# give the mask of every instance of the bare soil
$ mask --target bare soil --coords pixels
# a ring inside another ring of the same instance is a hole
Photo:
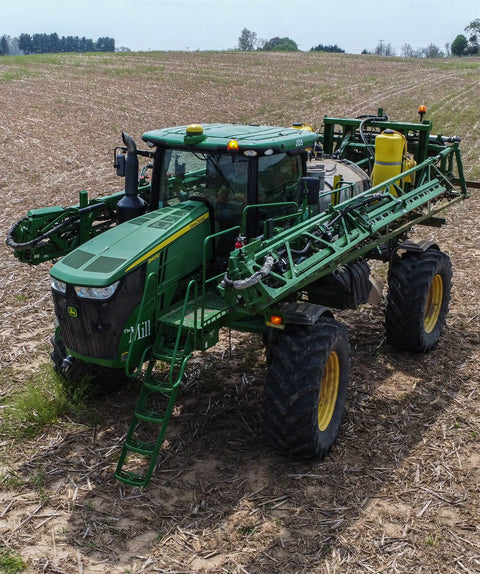
[[[15,440],[0,436],[0,546],[22,555],[29,573],[293,573],[422,572],[435,573],[480,572],[480,490],[479,309],[478,194],[450,210],[445,227],[416,229],[412,237],[436,239],[453,260],[454,286],[447,326],[438,348],[426,355],[401,354],[384,343],[382,306],[335,314],[349,328],[352,346],[352,377],[341,435],[328,458],[320,462],[297,462],[284,459],[269,447],[262,432],[262,389],[266,374],[261,343],[254,337],[224,332],[217,347],[191,361],[167,435],[164,453],[149,487],[141,490],[119,484],[112,476],[138,392],[135,382],[106,397],[91,400],[86,420],[66,416],[31,439]],[[32,208],[76,203],[78,190],[87,189],[92,196],[112,192],[120,187],[111,167],[113,146],[119,145],[122,128],[140,141],[143,131],[169,125],[213,121],[288,125],[297,120],[320,126],[323,114],[356,116],[383,107],[392,119],[416,121],[418,104],[426,104],[437,132],[461,136],[467,179],[480,179],[479,158],[480,61],[472,59],[455,61],[410,61],[362,56],[308,54],[148,53],[144,54],[42,56],[0,59],[0,231],[3,238],[12,224]],[[0,408],[47,361],[54,318],[48,283],[48,265],[23,267],[2,244],[0,284]]]

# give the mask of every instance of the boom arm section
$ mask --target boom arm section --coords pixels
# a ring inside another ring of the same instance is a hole
[[[30,210],[25,217],[15,223],[7,235],[6,244],[14,250],[14,255],[22,262],[34,265],[47,261],[59,259],[77,247],[113,226],[137,215],[134,206],[141,205],[139,214],[144,212],[145,196],[150,197],[151,185],[146,173],[152,164],[145,165],[138,177],[138,156],[152,158],[152,152],[137,149],[132,138],[123,132],[123,138],[128,147],[117,147],[114,151],[114,164],[118,175],[126,178],[125,190],[120,192],[98,198],[89,199],[87,191],[79,191],[79,203],[68,208],[57,206]]]
[[[30,210],[25,217],[14,224],[9,233],[6,240],[7,245],[14,249],[14,255],[22,262],[34,265],[47,261],[58,259],[90,239],[109,228],[116,222],[115,207],[119,199],[123,196],[123,192],[98,199],[89,200],[86,191],[81,191],[78,205],[66,208],[58,206]]]
[[[468,196],[464,178],[458,143],[454,142],[451,146],[441,148],[438,153],[412,168],[364,192],[336,205],[304,222],[282,232],[270,239],[260,239],[231,254],[227,273],[219,288],[223,292],[228,305],[247,315],[257,314],[301,290],[314,281],[330,273],[340,266],[362,257],[381,257],[381,247],[393,240],[403,239],[410,228],[415,224],[438,225],[443,221],[435,217],[437,213]],[[460,188],[456,189],[449,174],[444,173],[440,166],[455,160]],[[402,182],[409,177],[416,180],[415,188],[403,190]]]

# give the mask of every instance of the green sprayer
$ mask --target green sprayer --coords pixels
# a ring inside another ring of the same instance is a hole
[[[445,221],[438,213],[468,197],[458,138],[434,135],[421,107],[417,123],[390,121],[383,111],[354,118],[325,117],[319,134],[305,123],[286,128],[254,125],[196,124],[144,132],[145,149],[139,150],[133,138],[123,132],[123,144],[114,149],[114,167],[125,180],[124,191],[91,200],[83,190],[76,206],[33,209],[13,226],[6,240],[19,261],[34,265],[48,260],[55,261],[49,274],[57,323],[51,356],[57,373],[74,380],[89,375],[106,388],[124,376],[140,378],[141,389],[115,473],[119,482],[146,487],[154,471],[189,356],[217,344],[222,327],[262,335],[268,368],[264,396],[265,433],[279,452],[292,457],[323,457],[329,452],[339,432],[349,378],[350,352],[347,328],[335,319],[331,309],[355,308],[367,302],[373,289],[369,259],[388,263],[388,292],[385,305],[386,338],[396,349],[426,353],[436,346],[447,318],[453,272],[449,258],[433,240],[415,243],[407,237],[413,225],[441,226]],[[168,374],[159,374],[158,363],[168,363]]]

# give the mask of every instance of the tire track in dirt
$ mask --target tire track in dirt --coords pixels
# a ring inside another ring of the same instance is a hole
[[[401,101],[402,97],[417,92],[418,94],[419,86],[418,78],[415,78],[413,74],[410,82],[406,83],[402,81],[401,88],[396,84],[391,83],[390,87],[357,103],[355,108],[348,111],[352,114],[358,114],[362,110],[372,104],[376,105],[380,102],[385,102],[392,99]],[[450,79],[451,74],[443,73],[438,73],[432,70],[426,77],[422,77],[422,84],[428,84],[430,90],[433,87],[437,87],[443,84],[445,80]]]

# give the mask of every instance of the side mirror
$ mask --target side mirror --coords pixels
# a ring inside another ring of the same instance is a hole
[[[125,177],[125,161],[126,157],[125,154],[120,154],[116,156],[114,166],[116,168],[116,172],[117,176],[121,177]]]
[[[313,206],[317,206],[319,197],[320,189],[320,180],[315,177],[302,177],[300,183],[298,195],[298,204],[304,203],[302,202],[306,196],[308,205]]]

